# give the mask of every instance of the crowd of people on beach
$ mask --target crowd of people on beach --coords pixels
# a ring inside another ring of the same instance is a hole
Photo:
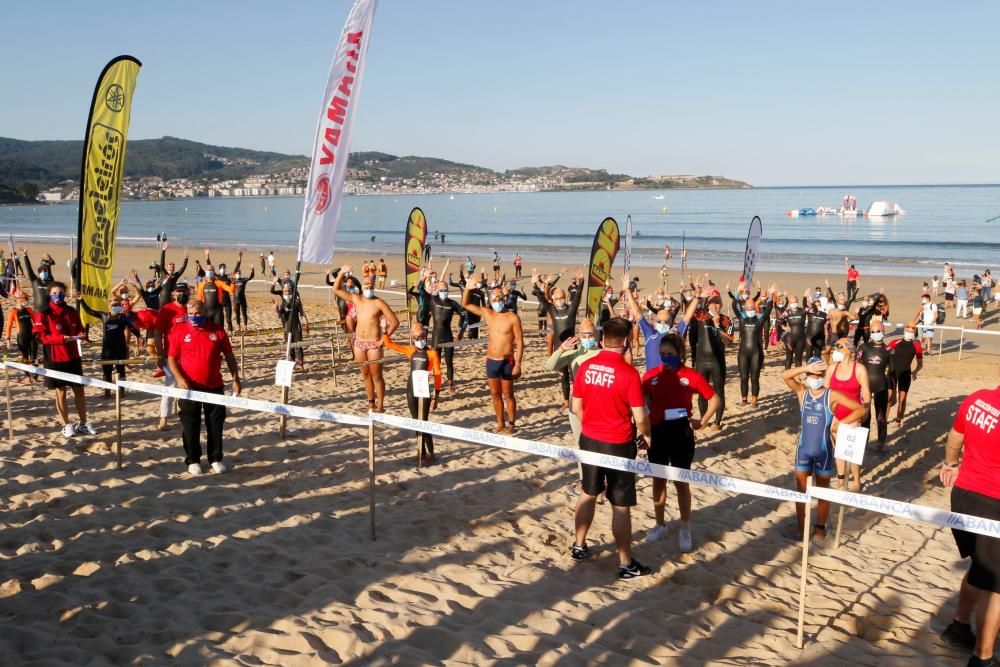
[[[364,388],[367,412],[385,410],[384,349],[408,359],[406,397],[411,418],[427,419],[443,393],[456,393],[456,357],[464,346],[485,343],[484,370],[497,434],[514,435],[519,431],[515,384],[524,372],[525,318],[534,316],[546,356],[544,370],[553,372],[573,439],[581,450],[634,459],[642,450],[649,461],[690,470],[695,458],[695,431],[722,431],[727,411],[726,393],[738,390],[740,409],[755,409],[760,398],[760,375],[768,358],[784,368],[783,380],[799,402],[800,428],[793,464],[797,490],[805,491],[807,482],[861,492],[862,467],[833,457],[839,428],[874,425],[875,456],[887,453],[889,423],[904,427],[908,394],[947,310],[980,326],[994,296],[990,270],[959,280],[949,264],[922,289],[920,307],[904,318],[903,335],[890,337],[890,302],[883,290],[864,291],[858,269],[845,258],[845,289],[835,291],[829,282],[797,294],[773,284],[765,288],[740,278],[728,283],[709,274],[690,275],[672,290],[662,270],[660,285],[648,292],[627,272],[606,287],[593,320],[579,312],[588,288],[583,270],[548,274],[534,270],[525,286],[520,253],[513,258],[514,277],[509,280],[496,251],[488,274],[469,256],[455,274],[447,260],[438,272],[428,253],[415,285],[406,291],[408,342],[393,339],[404,322],[378,291],[385,290],[389,269],[384,259],[364,261],[358,276],[349,263],[326,274]],[[232,266],[205,250],[187,283],[188,252],[179,267],[166,259],[169,242],[164,238],[144,280],[136,270],[113,287],[105,309],[93,308],[55,277],[56,261],[47,254],[34,263],[25,247],[1,259],[0,293],[15,303],[6,313],[5,340],[24,362],[69,375],[82,375],[82,342],[91,338],[70,298],[100,326],[103,377],[124,379],[132,342],[149,351],[166,386],[223,395],[225,362],[234,396],[241,392],[239,369],[228,334],[249,327],[247,286],[256,276],[253,265],[247,273],[239,250]],[[969,397],[959,410],[939,477],[954,488],[953,510],[1000,520],[1000,441],[993,431],[1000,413],[1000,390],[984,390]],[[592,555],[585,541],[599,502],[611,505],[621,580],[641,577],[653,571],[633,557],[630,508],[637,503],[634,473],[582,464],[567,491],[577,499],[571,558],[582,561]],[[990,656],[1000,620],[1000,541],[955,531],[960,553],[973,559],[947,640]],[[202,475],[201,427],[204,423],[208,468],[223,473],[225,406],[183,398],[177,402],[187,472]],[[304,341],[310,326],[292,271],[279,272],[273,251],[259,256],[261,274],[271,280],[272,307],[298,371],[305,371]],[[93,435],[83,385],[47,374],[63,436]],[[815,524],[804,526],[804,507],[798,503],[797,523],[782,530],[789,539],[824,540],[830,503],[820,500]],[[678,549],[694,550],[689,486],[675,481],[679,516]],[[667,483],[658,477],[651,486],[655,523],[644,536],[647,543],[665,538]],[[161,398],[158,428],[169,431],[176,401]],[[436,461],[432,435],[422,434],[421,464]],[[970,616],[979,609],[979,639],[972,639]],[[71,390],[78,419],[71,422],[67,396]],[[738,383],[726,386],[734,355]]]

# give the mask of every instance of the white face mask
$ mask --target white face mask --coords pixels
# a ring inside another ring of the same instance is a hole
[[[669,332],[670,328],[669,323],[665,322],[657,322],[655,326],[657,332],[665,334]]]
[[[789,309],[792,311],[796,311],[798,310],[800,306],[799,306],[798,302],[793,302],[789,304]]]
[[[878,342],[882,341],[884,337],[884,333],[881,331],[875,331],[871,333],[871,337],[873,341]]]
[[[845,353],[839,350],[833,350],[831,357],[832,361],[839,363],[845,359]]]
[[[375,290],[371,289],[364,289],[363,292],[363,296],[367,298],[373,298],[375,295]]]
[[[746,317],[751,318],[756,316],[756,311],[754,310],[745,310],[744,313]]]
[[[443,300],[447,300],[448,298],[449,293],[446,291],[439,291],[438,294],[439,298],[443,301]]]
[[[504,308],[504,304],[501,302],[492,302],[491,305],[492,309],[496,312],[502,312]]]
[[[419,349],[425,349],[427,344],[425,339],[419,339],[414,341],[414,346]]]
[[[810,376],[806,378],[806,384],[810,389],[817,390],[821,389],[824,385],[824,378]]]
[[[904,340],[908,341],[912,341],[915,337],[915,333],[910,331],[906,331],[905,333],[904,331]]]

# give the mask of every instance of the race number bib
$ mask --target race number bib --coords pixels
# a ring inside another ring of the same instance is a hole
[[[429,382],[430,372],[426,370],[414,370],[412,373],[412,377],[413,395],[417,398],[430,398]]]
[[[836,459],[847,461],[858,465],[862,464],[869,433],[869,429],[845,424],[841,424],[838,429],[834,455]]]

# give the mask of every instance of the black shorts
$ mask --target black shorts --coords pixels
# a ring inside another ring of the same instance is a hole
[[[1000,538],[989,537],[952,528],[954,538],[962,558],[971,557],[972,561],[968,574],[968,583],[978,589],[994,593],[1000,593]],[[958,487],[953,487],[951,497],[951,510],[955,512],[1000,521],[1000,500]]]
[[[954,300],[954,294],[948,293],[946,292],[944,295],[945,301],[949,301],[949,302]]]
[[[45,362],[45,369],[55,371],[82,376],[82,361],[80,358],[65,362]],[[55,389],[73,386],[80,386],[79,383],[70,382],[65,380],[48,376],[45,376],[44,381],[46,388],[51,389]]]
[[[900,373],[894,373],[889,376],[890,382],[890,386],[897,391],[908,392],[910,388],[912,377],[911,371],[908,370]]]
[[[668,465],[679,468],[690,469],[694,458],[695,444],[694,433],[688,419],[677,419],[658,423],[652,427],[652,443],[648,451],[649,462],[664,465]]]
[[[603,491],[611,505],[625,507],[636,506],[635,474],[591,465],[584,463],[582,467],[582,488],[584,493],[591,496],[597,496]],[[611,444],[598,441],[581,434],[579,444],[581,450],[630,459],[635,459],[637,448],[634,441],[621,444]]]

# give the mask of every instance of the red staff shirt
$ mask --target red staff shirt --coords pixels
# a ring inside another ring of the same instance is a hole
[[[847,277],[848,281],[857,281],[860,275],[856,269],[848,269],[847,273]]]
[[[187,307],[179,304],[175,302],[171,302],[160,308],[157,312],[157,318],[155,324],[156,329],[162,331],[164,353],[165,357],[169,355],[169,340],[171,332],[178,325],[187,322]]]
[[[994,389],[977,391],[966,398],[959,409],[953,426],[954,430],[964,435],[963,456],[955,486],[1000,500],[1000,418],[1000,387]]]
[[[177,360],[181,369],[192,385],[192,389],[216,389],[225,385],[221,372],[221,366],[224,354],[233,352],[225,329],[211,322],[206,322],[203,326],[197,327],[189,323],[175,325],[170,334],[170,357]]]
[[[649,401],[650,424],[655,425],[663,421],[665,411],[671,409],[685,409],[690,417],[692,415],[693,405],[692,399],[695,392],[708,401],[715,395],[714,390],[700,373],[689,367],[683,366],[674,371],[662,365],[646,372],[642,380],[642,388]]]
[[[575,376],[573,386],[573,396],[583,400],[582,434],[597,441],[610,444],[620,444],[631,443],[634,437],[631,407],[644,407],[641,379],[637,370],[625,362],[622,355],[604,350],[581,364]]]

